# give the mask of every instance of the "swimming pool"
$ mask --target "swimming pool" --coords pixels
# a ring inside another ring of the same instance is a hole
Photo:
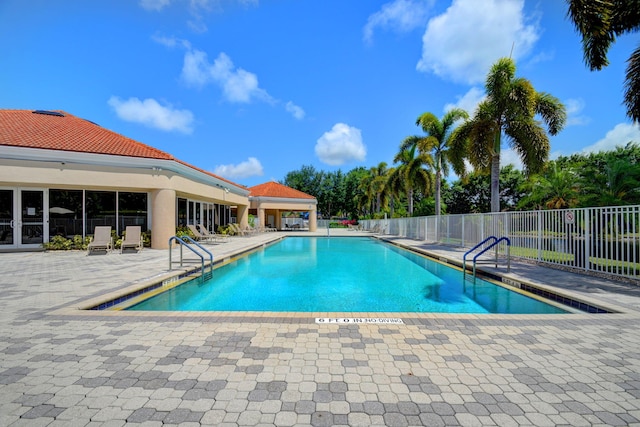
[[[373,238],[339,237],[289,237],[215,270],[212,279],[202,284],[199,280],[190,281],[132,306],[126,310],[160,311],[255,311],[294,312],[401,312],[545,314],[568,312],[559,307],[480,279],[475,281],[463,280],[462,272],[417,254]]]

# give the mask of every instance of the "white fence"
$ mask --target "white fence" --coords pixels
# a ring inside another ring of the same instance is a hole
[[[379,229],[382,233],[430,242],[471,248],[489,236],[508,237],[511,243],[510,253],[512,257],[525,258],[539,262],[640,279],[640,205],[631,206],[554,210],[438,216],[359,221],[366,230]],[[506,250],[506,245],[500,245],[500,251]]]

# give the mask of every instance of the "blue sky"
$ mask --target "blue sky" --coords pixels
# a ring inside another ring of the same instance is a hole
[[[321,170],[346,172],[358,166],[371,167],[383,161],[390,165],[402,139],[421,132],[414,120],[425,111],[441,117],[452,105],[472,111],[482,97],[484,78],[494,61],[510,54],[517,62],[517,75],[529,79],[537,90],[551,93],[565,104],[569,113],[567,127],[551,140],[551,158],[581,152],[607,150],[632,140],[640,142],[640,130],[627,119],[621,102],[626,61],[637,42],[637,33],[618,39],[609,52],[610,66],[596,73],[585,67],[579,37],[566,16],[566,2],[559,0],[348,1],[238,0],[74,0],[3,0],[0,4],[0,108],[62,110],[169,153],[186,162],[247,186],[284,178],[286,173],[309,164]],[[502,156],[503,163],[515,163],[516,158],[506,146]]]

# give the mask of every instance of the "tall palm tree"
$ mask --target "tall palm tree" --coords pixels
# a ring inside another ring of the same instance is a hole
[[[420,126],[427,135],[418,144],[419,151],[432,153],[434,161],[435,181],[435,207],[436,215],[441,215],[441,185],[443,177],[447,177],[449,173],[449,164],[453,167],[455,173],[460,176],[464,175],[465,170],[464,159],[464,151],[460,150],[454,150],[452,147],[454,124],[461,119],[468,119],[468,114],[464,109],[455,108],[448,111],[441,120],[428,111],[417,118],[416,125]]]
[[[387,196],[386,187],[387,174],[388,170],[386,162],[380,162],[378,165],[370,168],[367,174],[360,183],[359,188],[361,190],[364,197],[361,197],[359,203],[362,205],[367,204],[370,208],[370,214],[379,213],[386,204],[388,200]]]
[[[607,57],[608,50],[618,36],[640,29],[640,5],[638,0],[611,0],[605,1],[583,0],[567,0],[569,7],[567,14],[582,37],[583,52],[585,61],[591,70],[600,70],[609,64]],[[629,117],[636,122],[640,122],[640,46],[632,52],[627,62],[624,102]]]
[[[405,192],[408,200],[408,214],[413,216],[413,204],[414,192],[417,188],[425,194],[429,194],[432,184],[432,178],[431,174],[425,167],[433,167],[433,159],[429,153],[419,152],[418,145],[422,138],[415,136],[411,136],[404,139],[400,146],[400,150],[394,158],[394,163],[399,163],[399,166],[395,168],[394,175],[389,179],[399,179],[404,185]]]
[[[396,209],[397,203],[396,201],[405,196],[404,195],[405,187],[402,177],[396,172],[397,168],[393,168],[393,167],[388,170],[388,176],[386,185],[387,187],[387,192],[389,196],[390,211],[390,215],[393,219]]]
[[[555,135],[563,128],[566,121],[566,111],[564,106],[558,99],[547,93],[536,91],[528,79],[515,77],[515,64],[511,58],[501,58],[492,67],[485,82],[486,99],[479,104],[473,118],[458,127],[455,138],[457,143],[468,140],[468,159],[474,167],[482,171],[491,171],[491,212],[500,211],[500,192],[499,187],[500,155],[503,133],[509,146],[519,153],[527,173],[536,173],[540,171],[547,160],[550,148],[549,139],[542,125],[536,120],[536,116],[540,116],[550,134]]]

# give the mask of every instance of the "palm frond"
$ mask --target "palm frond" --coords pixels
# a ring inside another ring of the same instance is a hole
[[[627,61],[627,65],[624,88],[625,87],[624,103],[626,107],[628,116],[635,122],[640,122],[640,47],[638,47],[632,54]]]

